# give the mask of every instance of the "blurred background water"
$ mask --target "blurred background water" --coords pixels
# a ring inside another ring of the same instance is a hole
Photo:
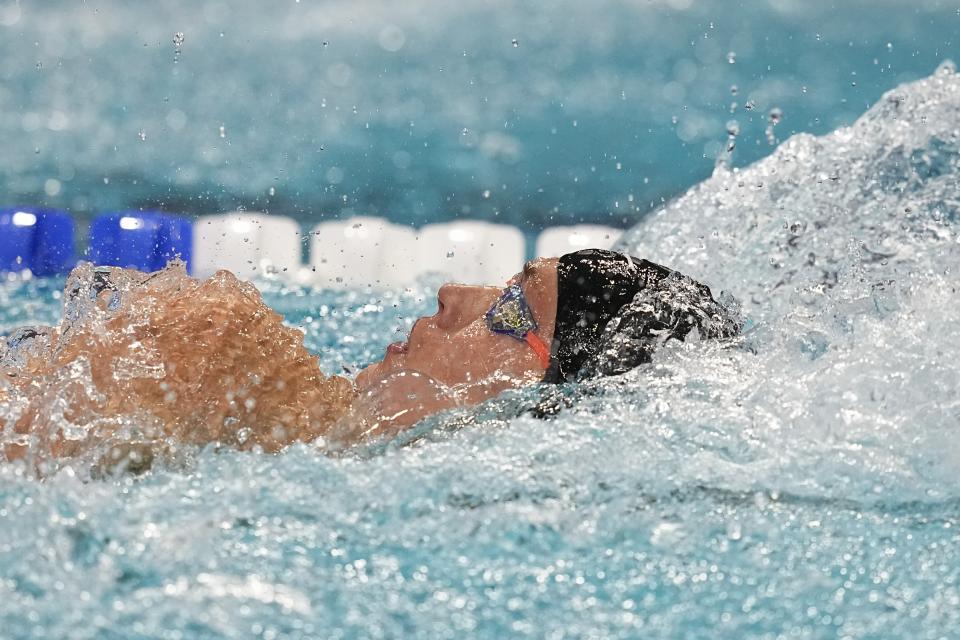
[[[308,218],[371,211],[412,223],[468,213],[535,227],[550,217],[635,225],[619,245],[735,294],[750,322],[742,346],[668,342],[651,363],[625,375],[560,390],[575,400],[553,420],[535,419],[528,410],[546,391],[531,387],[471,409],[430,418],[394,443],[331,459],[303,445],[274,456],[201,450],[179,467],[93,482],[83,465],[67,466],[42,482],[13,465],[0,465],[0,638],[361,638],[426,637],[955,638],[960,628],[960,328],[956,321],[960,265],[960,75],[944,60],[956,50],[959,8],[945,3],[656,2],[531,5],[500,3],[314,3],[306,1],[268,5],[0,4],[3,139],[11,149],[0,160],[5,197],[67,205],[82,212],[143,203],[200,211],[246,205]],[[266,301],[298,327],[327,372],[376,359],[393,332],[432,308],[436,282],[384,294],[324,291],[261,282]],[[58,321],[62,279],[8,279],[0,284],[0,329]],[[714,165],[729,143],[735,131],[732,167]],[[659,197],[690,190],[658,207]]]
[[[1,0],[0,5],[0,192],[8,204],[50,204],[81,213],[144,206],[194,214],[244,208],[291,215],[307,222],[353,214],[379,214],[398,222],[417,224],[463,216],[509,222],[527,229],[578,220],[628,227],[651,208],[710,174],[732,131],[739,131],[732,161],[740,166],[767,154],[794,131],[823,133],[851,122],[890,87],[928,74],[957,48],[960,19],[956,3],[936,0],[852,0],[838,3],[791,0],[642,0],[534,3],[470,0],[455,3],[334,0],[285,0],[278,2],[40,2]]]

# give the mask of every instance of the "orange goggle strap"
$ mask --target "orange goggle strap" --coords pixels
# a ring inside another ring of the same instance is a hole
[[[518,340],[526,342],[536,353],[544,369],[549,369],[551,362],[551,353],[549,347],[533,332],[537,327],[536,321],[526,301],[523,290],[519,283],[509,284],[497,300],[486,313],[484,317],[489,329],[495,333],[506,335]]]
[[[541,338],[531,331],[527,331],[524,339],[535,352],[537,354],[544,369],[549,369],[550,365],[551,357],[550,349]]]

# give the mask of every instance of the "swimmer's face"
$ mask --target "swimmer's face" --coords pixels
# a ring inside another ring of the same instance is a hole
[[[527,343],[509,336],[492,332],[486,324],[485,314],[503,292],[504,286],[472,286],[446,283],[438,292],[438,310],[434,315],[421,318],[414,324],[407,342],[390,344],[383,360],[363,370],[356,378],[358,388],[363,389],[390,374],[404,369],[418,371],[443,384],[464,388],[477,387],[476,393],[466,393],[474,401],[508,388],[543,379],[545,369],[536,353]],[[526,264],[510,283],[519,282],[538,325],[536,333],[547,346],[551,344],[556,316],[557,294],[557,258],[540,258]]]

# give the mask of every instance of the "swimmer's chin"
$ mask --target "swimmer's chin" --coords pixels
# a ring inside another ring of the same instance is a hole
[[[358,392],[362,391],[369,388],[385,377],[394,372],[405,368],[403,364],[404,360],[404,356],[407,352],[406,348],[401,350],[394,348],[394,345],[390,345],[387,349],[382,360],[374,363],[366,367],[356,374],[354,381],[354,385]]]
[[[383,361],[369,365],[360,371],[356,376],[354,380],[354,386],[357,391],[361,392],[369,388],[378,380],[382,378],[385,372]]]
[[[372,374],[372,370],[378,365],[374,364],[367,367],[358,372],[353,381],[355,389],[359,391],[368,387],[370,382],[370,377]]]

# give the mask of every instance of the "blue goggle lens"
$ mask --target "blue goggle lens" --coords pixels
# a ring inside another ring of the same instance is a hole
[[[526,300],[520,285],[516,284],[508,287],[485,315],[488,327],[494,332],[509,335],[519,340],[524,340],[528,332],[537,330],[537,324]]]

